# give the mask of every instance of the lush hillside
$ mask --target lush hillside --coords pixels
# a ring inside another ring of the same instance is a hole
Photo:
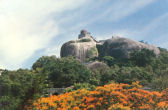
[[[60,107],[75,107],[80,109],[95,107],[94,109],[113,109],[117,107],[121,108],[122,107],[126,109],[129,108],[137,109],[135,108],[143,109],[143,107],[157,108],[167,106],[167,97],[166,88],[168,88],[168,50],[160,48],[160,55],[156,56],[152,50],[144,49],[140,51],[135,51],[131,52],[129,58],[124,58],[102,55],[88,60],[95,62],[103,62],[103,66],[97,67],[93,65],[91,69],[88,64],[84,64],[80,63],[80,61],[73,57],[56,58],[55,56],[44,56],[40,58],[33,64],[31,69],[21,69],[14,71],[4,70],[0,77],[0,106],[1,110],[23,110],[27,107],[31,107],[33,102],[38,109],[38,104],[43,103],[37,98],[42,97],[46,102],[51,99],[58,101],[58,105],[53,102],[48,102],[56,108],[59,106]],[[65,95],[53,96],[48,97],[49,94],[46,91],[50,88],[65,88],[70,86],[74,87],[66,91]],[[133,88],[133,85],[127,85],[137,81],[145,88],[147,88],[152,92],[141,90],[144,88]],[[46,107],[45,104],[39,107]],[[114,83],[106,86],[113,81]],[[102,100],[101,104],[98,102]],[[69,104],[66,106],[64,104]]]

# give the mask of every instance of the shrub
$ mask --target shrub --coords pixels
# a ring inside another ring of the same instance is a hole
[[[40,67],[40,70],[42,70],[42,73],[48,74],[49,80],[50,81],[53,83],[54,87],[58,88],[61,87],[67,87],[71,86],[75,83],[88,83],[92,73],[91,72],[87,67],[82,64],[77,60],[72,57],[58,58],[52,56],[50,57],[45,56],[47,57],[42,57],[33,64],[33,70],[37,71]]]
[[[82,39],[77,42],[90,42],[92,40],[88,39]]]
[[[140,110],[149,109],[168,109],[168,102],[167,98],[168,94],[167,90],[160,92],[153,91],[153,92],[146,91],[141,89],[142,85],[141,87],[138,83],[139,82],[135,82],[130,85],[126,84],[117,84],[113,83],[106,85],[102,87],[101,86],[92,91],[89,91],[85,89],[81,89],[71,92],[66,93],[58,96],[52,96],[44,98],[41,98],[34,102],[34,109],[37,110],[47,110],[51,108],[53,109],[62,110],[71,110],[69,109],[78,110],[99,110],[106,109],[104,110],[120,109],[124,110],[124,109],[128,110],[129,109],[136,109]]]
[[[31,104],[34,99],[38,98],[45,92],[45,88],[47,88],[46,81],[46,76],[44,76],[41,74],[34,73],[29,70],[20,70],[22,69],[15,71],[4,71],[0,77],[0,106],[1,110],[23,110],[25,105],[27,105]],[[29,101],[32,100],[31,102]]]
[[[153,61],[156,57],[156,56],[153,51],[147,49],[143,49],[140,51],[134,51],[129,55],[131,56],[130,59],[135,65],[141,66],[145,66],[153,63]]]

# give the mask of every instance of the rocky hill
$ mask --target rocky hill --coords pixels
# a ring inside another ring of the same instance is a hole
[[[98,51],[96,47],[97,42],[91,37],[90,32],[89,34],[86,30],[82,30],[78,37],[78,40],[75,40],[67,42],[64,44],[63,45],[61,48],[61,57],[71,56],[75,56],[77,58],[82,62],[86,62],[89,58],[96,57],[98,57]]]
[[[108,39],[104,41],[103,41],[102,45],[97,46],[99,47],[99,51],[100,57],[107,56],[112,56],[116,58],[118,57],[123,58],[129,58],[130,53],[134,51],[134,50],[138,50],[139,51],[143,49],[148,49],[154,52],[157,57],[160,53],[160,50],[156,47],[152,45],[147,44],[140,42],[132,40],[127,38],[124,38],[116,36],[114,37],[110,38],[112,39]]]
[[[75,56],[77,58],[82,62],[87,62],[89,58],[98,57],[99,54],[99,57],[108,56],[124,58],[129,58],[130,53],[135,50],[137,50],[139,51],[145,48],[146,49],[152,50],[156,55],[157,57],[160,53],[160,50],[156,47],[151,45],[136,41],[126,38],[117,37],[113,37],[109,39],[100,41],[96,41],[90,34],[90,33],[85,30],[82,30],[78,37],[78,40],[75,40],[67,42],[61,47],[61,57],[71,56]]]

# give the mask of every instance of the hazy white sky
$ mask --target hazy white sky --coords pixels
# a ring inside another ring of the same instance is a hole
[[[40,57],[44,55],[55,55],[59,56],[60,46],[65,42],[72,39],[76,39],[81,29],[87,29],[95,38],[99,39],[103,39],[111,37],[113,35],[119,35],[125,37],[131,38],[137,40],[144,40],[152,44],[166,48],[168,48],[168,0],[0,0],[0,68],[14,69],[23,68],[30,68],[33,63]]]

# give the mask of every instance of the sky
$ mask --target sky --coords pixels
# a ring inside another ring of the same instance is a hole
[[[99,40],[111,38],[111,37],[116,35],[128,38],[139,41],[142,40],[156,46],[168,49],[168,0],[0,0],[0,68],[4,69],[15,70],[21,68],[30,68],[35,61],[42,56],[46,56],[55,55],[58,57],[60,56],[60,49],[63,43],[68,41],[77,39],[78,35],[82,29],[86,29],[90,32],[92,36]]]

